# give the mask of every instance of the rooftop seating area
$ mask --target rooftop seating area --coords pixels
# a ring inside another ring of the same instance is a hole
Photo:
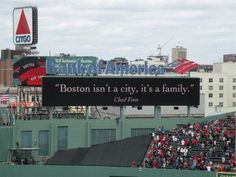
[[[148,151],[145,158],[144,162],[146,167],[151,168],[167,168],[199,170],[216,171],[236,171],[235,160],[235,147],[236,123],[235,118],[228,117],[225,119],[217,120],[199,123],[184,125],[180,128],[176,128],[170,131],[167,131],[162,127],[156,130],[152,134],[153,138]]]

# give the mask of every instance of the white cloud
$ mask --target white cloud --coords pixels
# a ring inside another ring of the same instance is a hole
[[[141,58],[145,58],[151,54],[156,54],[156,47],[160,44],[164,43],[172,36],[176,36],[163,48],[162,53],[171,56],[171,49],[177,43],[179,43],[188,49],[189,56],[198,59],[200,63],[211,63],[221,58],[226,52],[235,53],[236,23],[235,15],[236,6],[234,0],[146,0],[81,0],[75,1],[69,0],[65,1],[59,0],[26,0],[8,1],[2,0],[0,8],[0,21],[2,25],[0,27],[1,34],[0,39],[0,48],[9,48],[13,46],[12,41],[12,11],[14,7],[22,6],[35,5],[38,7],[39,17],[39,42],[37,46],[42,55],[47,55],[50,49],[52,53],[71,53],[79,55],[95,55],[103,59],[119,56],[126,57],[130,59]],[[216,48],[219,51],[215,52]]]

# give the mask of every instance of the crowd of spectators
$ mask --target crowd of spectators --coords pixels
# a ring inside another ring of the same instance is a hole
[[[207,122],[201,123],[197,123],[186,125],[181,126],[180,128],[176,128],[171,131],[167,131],[162,127],[156,130],[152,134],[153,138],[148,151],[145,158],[145,166],[148,168],[165,168],[186,169],[190,169],[195,170],[195,169],[211,171],[236,171],[235,152],[235,141],[236,129],[235,131],[236,122],[234,118],[226,118],[226,119]]]

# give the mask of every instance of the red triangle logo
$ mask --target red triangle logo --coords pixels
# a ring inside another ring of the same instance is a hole
[[[30,34],[30,30],[25,16],[24,10],[22,10],[21,13],[20,19],[18,25],[16,33],[17,35],[22,34]]]

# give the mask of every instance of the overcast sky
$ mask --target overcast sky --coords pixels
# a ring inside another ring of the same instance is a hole
[[[83,55],[96,56],[101,59],[109,59],[120,56],[132,60],[139,58],[146,58],[150,55],[156,55],[158,45],[165,45],[162,49],[162,54],[171,56],[171,48],[180,45],[187,48],[188,57],[187,58],[201,64],[211,64],[214,62],[222,61],[223,54],[236,53],[236,0],[78,0],[76,1],[68,0],[1,0],[0,11],[0,49],[10,48],[13,49],[13,31],[12,12],[14,7],[30,6],[29,5],[38,7],[38,17],[39,35],[37,47],[41,55],[49,55],[49,49],[52,55],[58,54],[62,52],[78,55]],[[166,42],[171,39],[167,44]]]

